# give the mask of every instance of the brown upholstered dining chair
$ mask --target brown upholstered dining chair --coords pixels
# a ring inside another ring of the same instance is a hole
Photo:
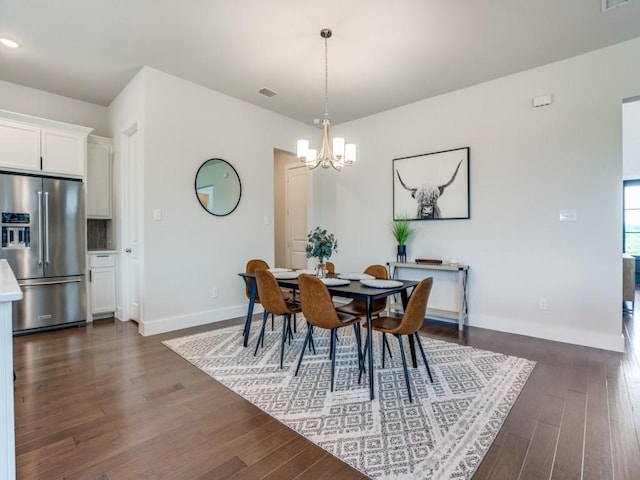
[[[384,344],[386,333],[393,334],[398,340],[404,371],[405,380],[410,402],[412,402],[412,397],[410,383],[403,344],[402,336],[412,337],[417,342],[431,382],[433,382],[433,379],[420,338],[417,332],[423,323],[426,312],[429,297],[433,283],[433,277],[429,277],[421,281],[415,288],[409,298],[406,308],[402,317],[381,316],[372,320],[372,330],[383,332],[382,359],[382,366],[384,369],[384,364],[385,348]],[[372,337],[369,334],[367,341]]]
[[[333,262],[328,261],[325,263],[326,267],[326,273],[331,274],[335,274],[335,266]]]
[[[345,313],[358,316],[366,316],[366,303],[362,300],[355,299],[350,302],[337,308],[339,312]],[[383,265],[375,264],[368,266],[363,273],[373,276],[377,279],[388,279],[388,273],[387,268]],[[387,298],[373,300],[371,306],[371,315],[375,317],[387,309]]]
[[[247,262],[245,270],[246,273],[254,273],[258,269],[270,269],[269,264],[265,261],[261,259],[252,259]],[[246,278],[246,286],[245,291],[247,299],[250,299],[250,289],[254,280],[250,278]],[[282,289],[283,293],[286,300],[295,300],[293,292],[289,289]],[[258,291],[256,291],[255,303],[261,303]],[[274,317],[272,314],[272,330],[274,325]],[[294,331],[296,326],[294,325]]]
[[[331,391],[333,391],[335,370],[337,329],[353,325],[358,351],[358,365],[361,374],[363,367],[361,342],[360,317],[338,312],[335,308],[328,290],[321,280],[311,275],[299,275],[299,290],[303,313],[308,323],[308,329],[295,372],[297,376],[308,343],[313,341],[313,331],[314,327],[330,330],[331,384]]]
[[[261,259],[250,259],[246,264],[245,273],[254,273],[258,269],[269,269],[269,266],[267,262]],[[250,278],[247,278],[246,283],[246,295],[249,300],[250,297],[250,289],[252,285],[254,280]],[[259,294],[260,293],[256,292],[255,302],[260,304]]]
[[[255,347],[254,354],[256,354],[259,346],[264,344],[264,338],[266,322],[269,314],[283,316],[280,359],[280,368],[283,368],[283,363],[285,343],[292,338],[291,316],[293,315],[295,320],[295,315],[302,312],[301,306],[298,302],[286,300],[274,275],[266,269],[259,268],[255,272],[258,291],[264,310],[262,327]]]

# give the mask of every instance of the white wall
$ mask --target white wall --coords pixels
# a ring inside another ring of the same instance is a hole
[[[636,179],[640,179],[640,97],[636,97],[631,101],[624,103],[623,108],[623,177],[625,180]]]
[[[272,265],[274,253],[273,171],[274,148],[291,151],[298,136],[311,134],[316,131],[311,127],[153,69],[144,67],[144,266],[143,323],[139,331],[146,335],[229,318],[246,315],[246,301],[242,279],[236,274],[244,270],[246,261],[254,257],[264,258]],[[200,207],[194,191],[194,176],[203,162],[215,157],[229,161],[237,169],[242,185],[242,198],[236,211],[225,217],[214,217]],[[153,209],[162,210],[162,221],[153,221]],[[212,286],[218,288],[219,296],[214,299],[211,295]],[[265,226],[264,217],[270,222]]]
[[[92,134],[109,137],[111,136],[108,124],[108,111],[106,107],[78,100],[15,84],[0,80],[0,109],[6,110],[29,115],[93,128]]]
[[[409,258],[456,258],[470,265],[470,325],[621,351],[621,259],[622,99],[640,94],[640,38],[626,43],[348,123],[333,130],[359,146],[357,166],[316,176],[316,192],[324,196],[314,206],[323,212],[325,224],[337,234],[341,248],[335,260],[347,271],[359,271],[363,265],[395,259],[395,245],[388,228],[392,217],[392,158],[470,146],[471,220],[418,221],[419,234],[408,246]],[[553,93],[554,105],[535,109],[530,106],[532,97]],[[577,222],[559,222],[559,209],[576,208]],[[548,310],[538,309],[540,297],[548,299]],[[334,210],[328,219],[327,206]],[[362,248],[365,235],[367,248]]]

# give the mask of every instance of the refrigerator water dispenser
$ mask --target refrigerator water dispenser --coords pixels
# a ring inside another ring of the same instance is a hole
[[[2,212],[1,243],[2,248],[28,248],[30,245],[30,215],[27,213]]]

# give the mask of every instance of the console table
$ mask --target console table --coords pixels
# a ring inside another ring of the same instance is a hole
[[[455,275],[457,280],[456,291],[456,304],[457,310],[448,310],[432,308],[428,308],[426,316],[428,318],[456,320],[458,321],[459,330],[463,330],[465,322],[468,318],[468,274],[469,266],[465,265],[433,264],[391,262],[387,263],[390,270],[392,278],[398,278],[398,271],[404,269],[413,269],[429,271],[436,271],[448,274]]]

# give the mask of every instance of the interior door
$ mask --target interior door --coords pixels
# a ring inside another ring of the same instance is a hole
[[[307,166],[303,164],[286,165],[286,175],[285,204],[286,202],[287,267],[292,268],[303,269],[307,267],[307,260],[305,251],[307,240],[307,192],[308,170]]]
[[[126,227],[125,240],[125,277],[124,282],[126,291],[124,296],[125,300],[124,313],[125,318],[136,321],[139,325],[143,320],[143,316],[141,296],[141,268],[142,248],[141,237],[142,213],[141,183],[142,179],[141,170],[141,161],[138,149],[138,135],[137,124],[126,131],[123,140],[123,159],[125,164],[123,169],[126,177],[125,204],[129,207],[125,210],[127,216],[125,222]]]

